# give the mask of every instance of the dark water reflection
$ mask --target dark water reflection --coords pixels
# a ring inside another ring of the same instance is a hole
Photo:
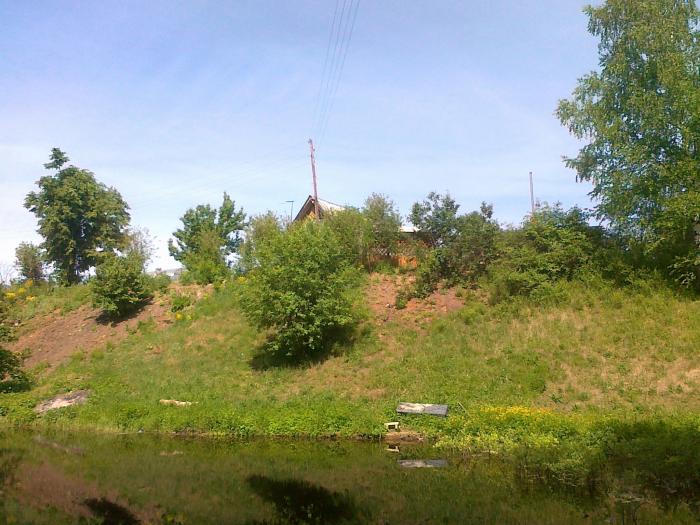
[[[38,435],[24,432],[0,433],[0,524],[8,523],[133,525],[138,523],[163,525],[216,524],[447,524],[491,523],[536,524],[582,523],[589,524],[698,523],[697,498],[690,485],[683,483],[683,466],[662,479],[642,469],[631,468],[588,486],[574,487],[529,475],[518,462],[501,458],[474,458],[440,453],[430,448],[401,449],[400,453],[388,452],[384,446],[369,443],[269,441],[237,442],[138,435],[106,436],[75,434]],[[658,488],[670,480],[677,488],[664,492]],[[444,459],[447,463],[424,460]],[[688,480],[697,474],[688,472]]]

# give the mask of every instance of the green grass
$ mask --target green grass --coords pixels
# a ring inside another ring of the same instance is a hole
[[[181,320],[160,331],[147,322],[119,345],[109,345],[91,354],[79,354],[53,371],[40,371],[35,388],[29,392],[3,395],[0,400],[4,423],[115,431],[194,432],[242,436],[379,437],[386,422],[398,419],[394,411],[397,401],[449,403],[450,418],[398,417],[404,427],[435,437],[444,445],[475,450],[511,450],[523,446],[547,447],[594,439],[601,421],[629,424],[651,421],[694,425],[700,402],[700,303],[665,288],[616,288],[603,284],[570,283],[564,287],[550,306],[523,302],[489,306],[468,295],[466,307],[422,326],[397,321],[382,323],[369,318],[358,329],[353,341],[323,361],[294,367],[255,368],[264,336],[251,328],[239,311],[236,283],[197,303],[189,320]],[[88,404],[36,416],[32,408],[41,400],[74,388],[92,390]],[[191,401],[189,408],[159,405],[160,398]]]

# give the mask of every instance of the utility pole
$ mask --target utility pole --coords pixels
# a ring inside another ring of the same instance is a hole
[[[313,194],[314,202],[314,210],[316,221],[320,220],[319,211],[318,197],[317,188],[317,182],[315,160],[315,151],[312,139],[310,138],[308,142],[310,146],[310,155],[312,172],[313,180],[313,186],[314,196]]]
[[[286,203],[290,203],[290,211],[289,220],[290,224],[292,222],[293,214],[293,208],[294,200],[287,200]]]
[[[529,173],[530,197],[531,203],[531,212],[533,217],[534,217],[535,211],[535,201],[534,197],[533,180],[533,175],[531,170]]]

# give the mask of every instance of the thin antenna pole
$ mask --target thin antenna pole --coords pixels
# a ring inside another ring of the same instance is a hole
[[[310,138],[308,142],[310,146],[310,154],[312,173],[313,180],[314,202],[314,211],[316,220],[320,220],[318,199],[317,184],[316,168],[315,163],[315,151],[312,139]]]
[[[529,173],[530,197],[531,203],[531,210],[533,217],[535,213],[535,202],[534,198],[533,179],[533,175],[531,170]]]
[[[289,222],[291,223],[293,219],[293,208],[294,200],[287,200],[286,203],[290,203],[290,209]]]

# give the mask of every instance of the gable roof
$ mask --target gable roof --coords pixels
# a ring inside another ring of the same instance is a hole
[[[309,195],[297,214],[294,219],[294,221],[302,220],[314,214],[315,210],[315,204],[313,196]],[[346,209],[346,206],[339,205],[319,198],[318,200],[319,214],[322,218],[325,214]]]

